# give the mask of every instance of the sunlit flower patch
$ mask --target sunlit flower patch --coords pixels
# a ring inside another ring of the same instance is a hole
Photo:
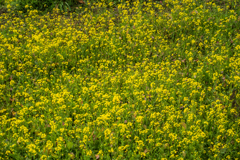
[[[0,42],[0,159],[155,159],[235,159],[240,158],[240,93],[240,4],[236,1],[224,0],[224,5],[215,1],[186,0],[182,1],[170,0],[164,1],[127,2],[116,5],[103,3],[88,3],[81,13],[71,13],[67,16],[60,15],[57,9],[46,15],[40,16],[36,10],[29,10],[27,16],[21,18],[7,14],[1,14]]]

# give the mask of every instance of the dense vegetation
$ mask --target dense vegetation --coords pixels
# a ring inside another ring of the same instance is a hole
[[[210,0],[206,1],[198,0],[126,1],[57,1],[40,1],[0,0],[0,121],[0,159],[135,159],[240,159],[240,99],[240,3],[235,0]]]

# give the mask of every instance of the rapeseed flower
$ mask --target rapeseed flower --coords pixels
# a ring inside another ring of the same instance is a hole
[[[239,147],[240,139],[238,131],[239,121],[239,51],[240,47],[238,29],[239,18],[237,16],[239,9],[237,2],[232,3],[226,0],[226,7],[218,3],[186,0],[182,1],[175,1],[171,0],[160,2],[150,0],[146,2],[135,1],[117,4],[101,2],[93,3],[88,2],[85,7],[78,9],[83,12],[79,14],[72,13],[67,16],[59,15],[57,10],[42,16],[35,10],[30,10],[31,6],[23,6],[30,11],[24,18],[14,17],[5,14],[1,14],[0,55],[0,123],[1,127],[0,134],[1,144],[3,149],[0,153],[1,160],[10,157],[19,157],[23,159],[39,159],[58,158],[69,159],[80,158],[109,159],[131,158],[162,159],[229,159],[239,157]],[[6,6],[10,11],[13,4],[9,2]]]

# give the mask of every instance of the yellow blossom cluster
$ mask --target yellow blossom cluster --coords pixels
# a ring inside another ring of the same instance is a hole
[[[240,158],[240,63],[240,20],[239,16],[240,4],[233,0],[226,0],[225,6],[214,1],[189,0],[141,1],[137,0],[132,2],[127,1],[116,6],[112,2],[109,9],[104,2],[88,3],[86,8],[82,8],[82,14],[70,12],[68,16],[59,15],[57,9],[46,15],[38,15],[38,11],[29,9],[28,16],[20,18],[9,14],[0,15],[0,153],[0,159],[142,159],[236,159]],[[9,2],[7,8],[12,8]]]

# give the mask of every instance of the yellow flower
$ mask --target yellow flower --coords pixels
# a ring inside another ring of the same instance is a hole
[[[141,123],[144,117],[143,116],[140,116],[136,117],[136,122]]]
[[[108,149],[108,152],[113,153],[114,151],[112,147],[109,151]]]
[[[46,155],[42,155],[40,159],[41,160],[47,160],[48,157]]]
[[[91,156],[92,155],[92,151],[90,150],[87,151],[87,156]]]

